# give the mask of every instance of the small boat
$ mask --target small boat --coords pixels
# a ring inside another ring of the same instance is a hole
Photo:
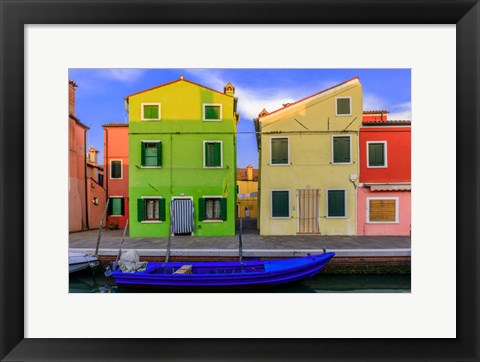
[[[89,268],[95,268],[100,264],[97,258],[91,255],[81,253],[69,252],[69,273],[78,271]]]
[[[208,288],[241,287],[262,287],[275,286],[289,283],[314,276],[328,263],[335,253],[326,253],[295,258],[272,260],[251,260],[231,262],[148,262],[142,271],[127,272],[117,269],[111,274],[118,286],[151,286],[169,288]]]

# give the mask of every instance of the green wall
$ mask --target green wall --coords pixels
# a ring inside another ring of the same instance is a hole
[[[129,105],[129,163],[130,237],[159,237],[169,235],[170,209],[169,204],[173,196],[193,197],[195,212],[195,236],[235,235],[236,206],[236,164],[235,141],[236,119],[234,107],[234,98],[191,83],[187,81],[180,81],[134,95],[127,98]],[[160,196],[166,199],[166,221],[161,223],[151,223],[139,222],[137,218],[137,200],[143,196]],[[227,220],[220,222],[199,222],[198,200],[205,196],[221,196],[227,198]],[[141,166],[141,141],[160,141],[162,145],[162,167],[146,168]],[[222,168],[204,168],[203,164],[204,140],[222,141],[222,149],[223,163]],[[141,103],[161,103],[161,121],[141,121]],[[222,104],[222,121],[203,121],[203,103]]]

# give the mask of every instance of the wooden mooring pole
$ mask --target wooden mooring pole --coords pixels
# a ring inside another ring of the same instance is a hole
[[[106,204],[104,212],[102,217],[100,221],[99,228],[99,232],[98,234],[96,246],[95,253],[94,255],[98,257],[98,253],[101,237],[102,228],[103,220],[105,217],[108,209],[109,201],[110,203],[110,198],[108,198]]]

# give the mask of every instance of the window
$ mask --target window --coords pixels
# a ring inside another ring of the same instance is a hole
[[[337,97],[336,100],[336,115],[339,116],[347,116],[351,115],[351,97]]]
[[[222,117],[222,108],[221,104],[204,104],[203,107],[203,120],[208,121],[221,121]]]
[[[367,223],[398,223],[398,198],[367,198]]]
[[[205,197],[199,199],[199,221],[227,221],[227,199],[220,197]]]
[[[222,167],[222,141],[204,141],[204,167]]]
[[[271,191],[271,217],[276,218],[286,218],[290,217],[289,196],[289,190],[280,190],[276,191]]]
[[[122,179],[122,161],[120,160],[111,160],[110,163],[110,178],[113,179]]]
[[[160,167],[162,164],[162,145],[160,141],[142,141],[141,148],[142,146],[141,155],[141,165],[148,167]]]
[[[327,190],[327,217],[332,218],[342,218],[346,217],[346,190],[338,190],[334,189],[332,190]]]
[[[377,168],[387,167],[387,156],[386,141],[381,141],[377,142],[367,142],[367,163],[368,167],[372,168],[379,167]]]
[[[289,165],[289,138],[271,138],[271,165]]]
[[[108,207],[108,214],[111,216],[122,216],[125,214],[124,205],[124,198],[122,197],[110,197],[110,199]]]
[[[141,119],[144,120],[160,120],[161,105],[158,103],[142,103],[142,110]]]
[[[351,136],[332,136],[333,148],[333,159],[332,163],[336,164],[339,163],[351,163]]]
[[[165,221],[165,199],[158,197],[145,197],[137,200],[137,208],[138,220],[139,222],[148,221]]]
[[[98,184],[102,186],[103,186],[103,183],[104,175],[100,173],[98,175]]]

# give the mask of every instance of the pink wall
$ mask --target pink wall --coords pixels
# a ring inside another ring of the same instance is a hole
[[[69,116],[69,231],[71,232],[80,231],[87,227],[86,212],[85,189],[85,128],[74,119]]]
[[[393,192],[381,191],[376,191],[372,192],[369,187],[359,187],[357,190],[357,235],[368,235],[372,236],[377,235],[398,235],[409,236],[411,231],[411,192],[407,191],[397,191]],[[371,224],[367,224],[367,197],[398,197],[398,224],[383,223]]]
[[[87,181],[87,191],[88,213],[89,225],[90,229],[96,229],[98,228],[105,209],[106,201],[106,194],[104,189],[93,179],[89,178]],[[98,204],[94,203],[94,198],[97,198]],[[102,225],[105,226],[105,221]]]
[[[118,196],[124,196],[124,205],[125,215],[121,216],[108,216],[108,222],[112,222],[117,224],[121,227],[125,226],[126,221],[129,217],[128,181],[128,168],[129,164],[128,159],[128,124],[112,124],[104,125],[104,182],[106,186],[107,197]],[[110,161],[113,160],[122,160],[122,179],[110,179]]]

